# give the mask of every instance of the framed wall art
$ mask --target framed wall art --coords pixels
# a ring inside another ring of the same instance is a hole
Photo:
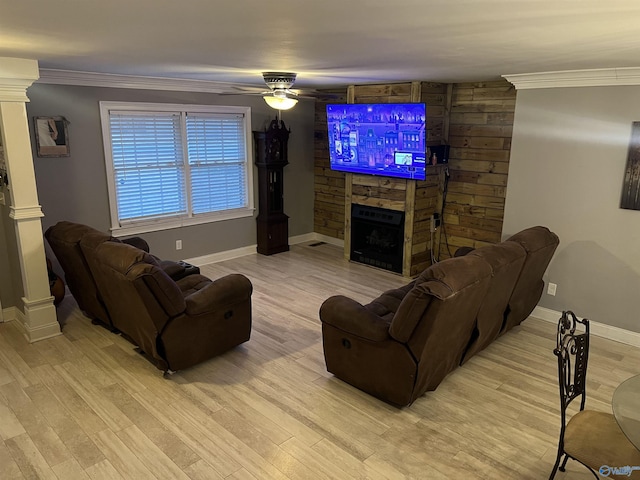
[[[70,156],[69,138],[67,126],[68,122],[63,116],[56,116],[52,117],[34,117],[36,144],[38,157],[66,157]]]
[[[627,209],[640,210],[640,122],[633,122],[631,137],[623,182],[623,186],[621,198],[620,208]]]

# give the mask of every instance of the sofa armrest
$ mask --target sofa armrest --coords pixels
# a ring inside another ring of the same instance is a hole
[[[185,297],[186,309],[186,314],[192,316],[205,314],[224,306],[250,300],[252,292],[252,285],[249,279],[243,275],[239,274],[231,274],[220,278],[212,282],[195,292]]]
[[[325,323],[349,333],[372,341],[383,341],[389,338],[389,330],[390,322],[375,314],[359,303],[345,296],[337,295],[339,296],[333,296],[324,301],[320,309],[320,317],[323,323]]]

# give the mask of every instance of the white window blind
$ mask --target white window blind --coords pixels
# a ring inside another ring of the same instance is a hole
[[[101,101],[101,106],[113,231],[127,234],[252,215],[253,205],[250,152],[247,144],[250,132],[249,109],[245,107],[191,106],[152,104],[131,104]]]
[[[181,142],[180,115],[171,113],[112,112],[110,118],[111,138],[118,213],[120,223],[143,218],[182,215],[187,214],[184,175],[184,165]]]
[[[238,117],[188,113],[186,121],[188,153],[191,178],[192,207],[194,214],[246,207],[247,197],[246,167],[247,163],[244,140],[243,117]]]

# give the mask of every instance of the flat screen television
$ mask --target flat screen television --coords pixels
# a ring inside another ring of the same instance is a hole
[[[389,103],[387,104],[330,104],[326,105],[331,170],[423,180],[426,174],[426,105],[422,103]]]

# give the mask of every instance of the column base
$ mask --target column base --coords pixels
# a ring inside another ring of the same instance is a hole
[[[57,320],[56,308],[53,304],[53,296],[34,301],[31,301],[22,296],[22,300],[24,305],[24,313],[18,310],[16,318],[18,324],[29,343],[31,343],[53,337],[61,334],[60,326]]]

